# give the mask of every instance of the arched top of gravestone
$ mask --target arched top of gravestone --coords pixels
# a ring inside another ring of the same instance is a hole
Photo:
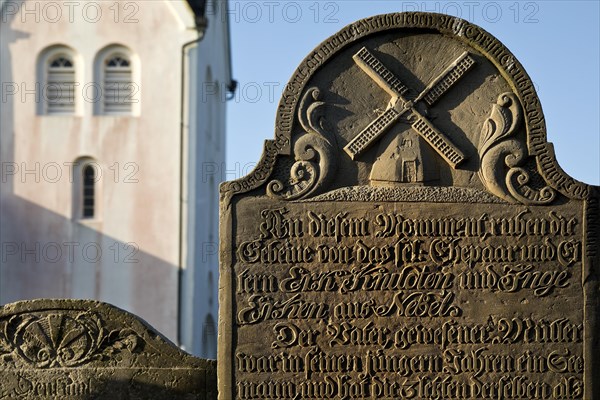
[[[567,176],[557,164],[552,146],[546,139],[546,129],[542,109],[531,80],[520,63],[500,41],[478,26],[452,16],[429,13],[398,13],[375,16],[355,22],[323,42],[300,64],[287,85],[278,108],[274,140],[266,141],[263,155],[257,167],[247,177],[223,184],[221,190],[224,197],[256,190],[256,194],[289,201],[300,200],[494,202],[540,205],[553,203],[562,198],[587,199],[592,188]]]

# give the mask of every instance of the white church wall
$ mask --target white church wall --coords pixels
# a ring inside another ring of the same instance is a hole
[[[44,1],[16,1],[17,10],[11,8],[0,26],[1,81],[11,83],[0,110],[0,157],[3,164],[0,200],[2,255],[0,271],[0,302],[5,303],[28,298],[61,297],[91,298],[109,302],[139,315],[172,340],[178,340],[180,236],[180,190],[181,46],[197,36],[190,8],[182,1],[129,2],[125,1],[93,2],[101,16],[96,20],[76,9],[71,20],[67,10],[63,10],[63,17],[51,22],[43,12]],[[62,44],[72,50],[76,69],[75,112],[67,115],[46,115],[43,108],[44,96],[37,96],[36,81],[40,81],[40,57],[47,48]],[[135,102],[129,115],[104,115],[94,91],[98,89],[99,59],[110,48],[125,49],[131,57],[132,79],[136,86]],[[83,219],[77,210],[75,163],[83,158],[96,164],[97,170],[95,216]],[[221,47],[225,42],[210,44],[203,40],[198,49],[197,73],[202,74],[213,53],[201,54],[206,48]],[[188,151],[186,157],[202,159],[208,153],[215,159],[223,159],[223,149],[210,151],[211,144],[198,144],[205,151],[201,156]],[[216,181],[213,186],[194,186],[192,190],[213,190],[212,194],[196,193],[196,198],[217,196]],[[191,136],[206,131],[201,125],[207,120],[198,114]],[[201,345],[202,337],[191,337],[189,346],[194,349]],[[215,126],[215,136],[223,140],[223,126]],[[195,279],[205,282],[209,278],[202,272]],[[205,216],[190,213],[195,220],[204,220]],[[207,104],[197,103],[197,111],[202,111]],[[217,263],[215,258],[210,264],[216,271]],[[195,179],[191,169],[189,180]],[[210,40],[225,40],[215,36]]]

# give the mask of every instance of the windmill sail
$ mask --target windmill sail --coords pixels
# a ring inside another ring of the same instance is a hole
[[[385,90],[393,97],[400,97],[409,89],[371,53],[364,47],[352,57],[357,65],[364,71]]]
[[[419,114],[413,113],[416,118],[411,127],[424,138],[432,147],[435,150],[445,159],[452,168],[456,168],[461,163],[465,160],[464,154],[454,145],[438,130],[424,118]]]
[[[436,103],[446,92],[449,89],[476,63],[469,54],[470,53],[465,52],[429,85],[422,93],[417,100],[422,99],[430,106]]]
[[[388,108],[384,113],[374,120],[362,131],[351,140],[344,148],[347,154],[354,160],[356,156],[363,152],[394,124],[401,114],[393,108]]]

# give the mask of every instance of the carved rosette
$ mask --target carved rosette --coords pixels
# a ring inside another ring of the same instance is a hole
[[[7,321],[0,323],[0,361],[20,363],[35,368],[77,367],[88,363],[94,360],[104,360],[119,352],[135,352],[141,348],[142,340],[137,333],[130,329],[108,331],[100,317],[96,313],[88,312],[79,312],[75,314],[60,312],[54,312],[47,314],[22,314],[13,316]]]
[[[508,92],[500,95],[497,101],[493,106],[490,116],[485,122],[482,131],[479,149],[480,167],[478,174],[485,187],[493,194],[510,203],[521,203],[527,205],[540,205],[552,203],[556,196],[556,192],[550,187],[546,185],[538,188],[531,185],[535,172],[526,168],[529,158],[525,144],[522,140],[515,138],[515,134],[522,123],[522,112],[520,104],[515,94]]]
[[[319,89],[314,87],[307,90],[299,106],[298,119],[305,132],[295,140],[293,147],[293,154],[295,159],[286,176],[280,179],[273,179],[267,186],[267,195],[284,200],[295,200],[305,198],[320,192],[328,182],[336,166],[335,139],[323,126],[323,108],[324,102],[318,100],[320,96]]]

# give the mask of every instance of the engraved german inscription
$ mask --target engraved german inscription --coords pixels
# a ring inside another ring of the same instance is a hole
[[[470,217],[448,212],[448,205],[433,203],[426,205],[378,203],[375,207],[363,204],[337,204],[315,213],[313,203],[289,204],[274,209],[241,202],[245,213],[254,213],[238,242],[235,287],[238,347],[234,355],[237,398],[376,398],[380,396],[421,399],[448,398],[583,398],[583,315],[576,302],[572,302],[573,312],[554,311],[555,296],[573,298],[580,284],[582,255],[581,210],[557,207],[550,210],[541,206],[470,205]],[[260,347],[244,342],[245,336],[262,338]]]

